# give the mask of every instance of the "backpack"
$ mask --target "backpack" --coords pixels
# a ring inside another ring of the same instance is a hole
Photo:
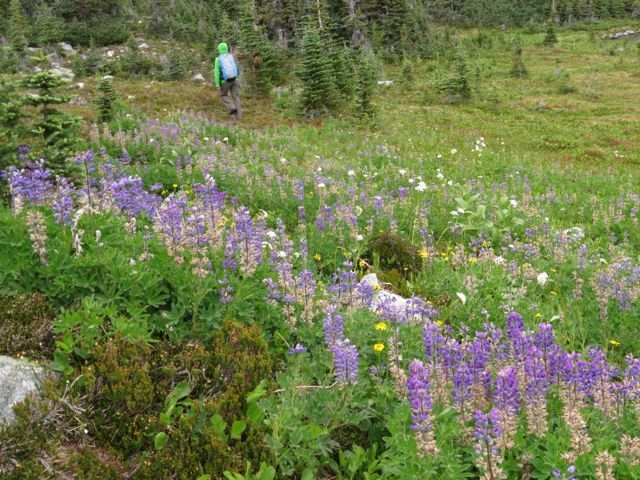
[[[235,59],[231,53],[225,53],[219,56],[219,61],[220,69],[222,77],[225,80],[235,79],[238,75],[238,68]]]

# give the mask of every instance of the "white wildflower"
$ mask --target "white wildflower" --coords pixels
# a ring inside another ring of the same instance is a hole
[[[538,274],[537,279],[538,284],[542,287],[544,287],[548,280],[548,274],[545,272],[541,272],[543,273]]]

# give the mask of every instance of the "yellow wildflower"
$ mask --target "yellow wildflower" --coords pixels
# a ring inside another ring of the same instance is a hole
[[[551,268],[550,271],[553,273],[557,273],[557,270],[555,268]]]
[[[387,330],[388,327],[386,323],[384,322],[380,322],[375,325],[375,330],[379,331],[383,331]]]
[[[230,227],[233,228],[236,226],[236,222],[234,220],[232,223],[231,221]]]
[[[445,326],[444,325],[444,322],[441,320],[437,320],[435,323],[441,327]]]
[[[378,352],[382,352],[384,350],[385,346],[383,343],[376,343],[373,348],[374,348],[374,350]]]
[[[468,263],[476,263],[478,261],[477,258],[478,257],[471,257],[469,258],[468,259]]]
[[[364,260],[360,259],[358,263],[361,268],[365,267],[366,266],[366,262]]]
[[[177,184],[173,184],[172,186],[173,188],[177,188],[179,186]]]
[[[555,291],[550,291],[550,293],[552,296],[556,296],[559,294]]]
[[[610,341],[609,339],[609,344],[610,344],[617,347],[618,346],[620,346],[620,342],[616,340],[612,339]]]
[[[424,259],[428,258],[428,253],[425,248],[421,249],[420,249],[418,253],[419,253],[420,257]]]
[[[314,257],[315,260],[319,262],[320,260],[321,262],[322,258],[320,254],[315,254]]]
[[[541,318],[542,316],[543,315],[539,312],[538,311],[535,315],[536,318]]]

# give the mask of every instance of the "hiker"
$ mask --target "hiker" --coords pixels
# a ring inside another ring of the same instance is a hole
[[[217,46],[219,54],[215,61],[215,66],[214,70],[216,86],[220,89],[220,96],[223,103],[230,113],[236,120],[240,118],[241,114],[241,108],[239,95],[240,91],[240,87],[237,80],[239,73],[237,62],[235,58],[229,51],[229,47],[227,43],[223,42]]]

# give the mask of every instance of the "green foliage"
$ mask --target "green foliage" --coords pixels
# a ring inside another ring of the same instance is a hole
[[[48,358],[52,353],[54,345],[53,322],[55,311],[50,302],[40,294],[25,295],[21,294],[0,294],[0,355],[13,356],[23,356],[33,359]]]
[[[18,92],[16,83],[10,82],[3,78],[0,78],[0,170],[3,170],[14,162],[16,150],[18,146],[20,138],[23,138],[25,127],[22,125],[24,97]]]
[[[8,29],[8,39],[10,44],[20,58],[24,57],[28,43],[27,42],[28,25],[22,7],[20,0],[11,0],[9,7],[9,15],[10,19]]]
[[[127,44],[128,52],[120,61],[118,65],[118,73],[125,78],[131,76],[136,77],[149,75],[154,71],[160,70],[163,67],[144,53],[139,50],[135,38],[129,37]],[[167,64],[167,74],[177,75],[185,73],[182,71],[183,60],[173,53],[172,57],[174,61],[173,65]]]
[[[405,274],[418,272],[422,267],[423,262],[419,254],[419,249],[415,246],[403,238],[390,232],[383,232],[375,237],[370,241],[368,257],[377,265],[384,270],[396,270]]]
[[[510,73],[512,77],[517,78],[522,78],[528,76],[528,71],[524,63],[522,46],[518,45],[515,50],[514,54],[513,63]]]
[[[377,65],[375,57],[372,52],[361,50],[356,55],[356,77],[355,106],[357,115],[362,118],[372,119],[376,113],[376,109],[373,103],[373,97],[375,92],[377,77]]]
[[[168,55],[163,65],[162,79],[172,81],[180,80],[184,79],[188,69],[188,65],[184,53],[178,50],[172,50]]]
[[[100,52],[96,49],[94,44],[92,44],[85,56],[81,55],[76,55],[72,60],[71,67],[77,77],[85,77],[92,76],[98,73],[102,73],[106,74],[110,69],[106,63]]]
[[[109,122],[112,118],[116,100],[117,100],[117,96],[110,79],[111,78],[104,76],[97,88],[98,94],[95,101],[96,107],[98,111],[98,118],[99,122],[104,123]]]
[[[52,106],[70,102],[71,96],[56,93],[54,91],[66,83],[58,76],[49,71],[45,71],[25,77],[21,83],[24,88],[38,93],[25,96],[25,103],[34,107],[39,107],[41,116],[33,125],[33,133],[38,135],[43,139],[44,153],[52,170],[59,173],[69,173],[71,167],[66,164],[66,159],[74,153],[78,140],[76,135],[79,125],[79,117],[65,113]]]
[[[35,19],[31,28],[30,37],[35,44],[40,46],[47,45],[52,45],[62,41],[65,37],[65,27],[64,22],[61,18],[54,16],[52,8],[48,4],[43,1],[38,6],[35,15]]]
[[[409,87],[413,84],[414,80],[414,72],[413,63],[410,57],[405,55],[403,58],[401,74],[399,79],[399,83],[405,87]]]
[[[548,21],[547,24],[545,36],[543,41],[545,45],[550,46],[555,44],[559,42],[558,41],[555,31],[555,25],[553,21]]]
[[[243,71],[247,72],[250,84],[259,95],[268,95],[272,87],[280,83],[282,79],[282,61],[278,57],[276,47],[272,45],[255,22],[253,11],[253,2],[244,2],[240,9],[240,43],[245,67]]]
[[[450,103],[463,102],[468,100],[472,97],[471,80],[471,76],[464,53],[459,49],[455,52],[454,61],[454,73],[449,77],[443,80],[438,87],[439,92],[446,95],[447,99]]]
[[[321,41],[318,30],[310,25],[305,31],[300,50],[301,58],[299,75],[302,83],[301,108],[304,114],[311,117],[316,117],[330,111],[335,105],[335,87],[331,70],[331,65],[326,51]]]

